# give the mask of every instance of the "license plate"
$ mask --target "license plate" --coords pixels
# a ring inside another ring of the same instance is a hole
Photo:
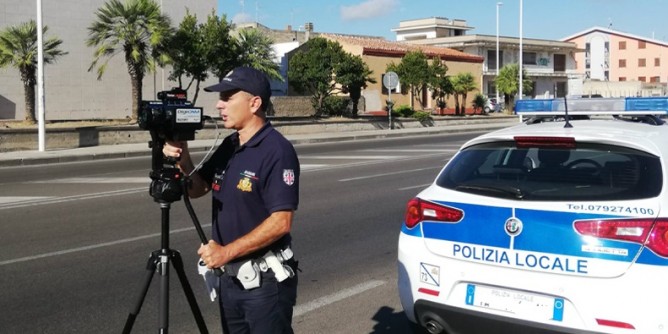
[[[564,302],[564,298],[557,298],[517,291],[469,284],[468,283],[465,303],[468,305],[487,309],[491,309],[510,313],[526,319],[535,320],[544,320],[563,321]]]

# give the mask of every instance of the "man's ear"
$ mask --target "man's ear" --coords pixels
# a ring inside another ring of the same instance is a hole
[[[257,113],[261,110],[262,106],[262,99],[258,96],[254,96],[251,100],[251,105],[252,111],[253,113]]]

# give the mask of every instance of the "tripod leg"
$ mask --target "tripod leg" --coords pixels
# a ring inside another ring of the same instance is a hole
[[[171,251],[171,256],[173,260],[174,268],[176,271],[185,294],[196,321],[198,327],[201,333],[205,334],[209,332],[208,331],[200,310],[196,301],[195,296],[189,283],[186,275],[184,269],[183,263],[179,252],[174,250]]]
[[[158,265],[158,270],[160,277],[160,287],[161,291],[159,300],[160,308],[160,314],[159,319],[160,329],[159,333],[163,334],[167,334],[168,332],[169,321],[168,317],[169,313],[169,260],[171,256],[169,250],[161,250],[159,257],[160,261]]]
[[[128,316],[122,334],[129,334],[131,331],[134,323],[143,303],[150,285],[151,281],[156,269],[156,264],[158,260],[157,252],[152,252],[147,264],[147,274],[146,272],[144,283],[140,291],[139,297],[134,307]]]

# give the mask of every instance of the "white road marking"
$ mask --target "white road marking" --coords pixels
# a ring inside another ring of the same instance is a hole
[[[361,150],[363,151],[384,152],[398,152],[396,153],[403,152],[435,152],[452,153],[457,152],[457,149],[375,149],[373,150]]]
[[[73,201],[106,197],[111,196],[131,194],[144,191],[148,193],[148,187],[143,187],[141,188],[136,188],[121,190],[89,194],[85,194],[63,197],[50,197],[25,201],[21,202],[0,204],[0,210],[7,209],[11,209],[31,206],[49,204],[54,204]]]
[[[67,254],[95,249],[104,247],[113,246],[126,243],[138,241],[151,238],[160,237],[162,233],[156,233],[130,238],[122,239],[114,241],[86,246],[68,249],[25,257],[3,261],[0,262],[0,266],[29,261],[55,256],[63,255]],[[173,234],[187,232],[194,230],[194,227],[171,230],[168,234]],[[201,227],[210,227],[212,224],[206,224]]]
[[[41,200],[52,198],[53,197],[43,196],[7,196],[5,197],[0,197],[0,205],[9,203],[26,202]]]
[[[402,158],[405,156],[398,156],[376,155],[343,155],[339,156],[329,155],[304,155],[299,158],[302,159],[356,159],[379,160],[386,160],[393,159]]]
[[[372,280],[340,291],[330,295],[321,297],[304,304],[297,305],[294,310],[293,316],[297,317],[309,312],[334,303],[380,286],[386,284],[386,281]]]
[[[302,171],[316,169],[328,166],[327,164],[301,164],[300,167]]]
[[[151,178],[147,176],[145,177],[89,177],[69,178],[49,180],[39,181],[32,181],[28,183],[50,183],[73,184],[80,184],[84,183],[93,184],[109,184],[116,183],[120,184],[125,183],[143,183],[147,184],[151,182]]]
[[[443,168],[440,166],[436,166],[438,167],[431,167],[423,168],[408,170],[396,171],[398,172],[383,173],[370,175],[351,178],[341,179],[337,181],[341,182],[345,182],[372,178],[381,177],[400,174],[409,173],[420,171],[422,171],[432,169],[438,169]]]
[[[429,184],[418,185],[407,187],[400,188],[397,190],[401,191],[414,189],[419,188],[425,188],[431,185],[431,183]]]

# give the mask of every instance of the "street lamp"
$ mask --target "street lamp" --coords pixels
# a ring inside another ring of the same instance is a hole
[[[520,7],[519,8],[519,96],[518,100],[522,100],[523,94],[523,28],[522,24],[523,18],[523,0],[519,0]]]
[[[45,109],[44,86],[44,72],[43,68],[44,64],[43,59],[43,35],[42,12],[42,0],[37,0],[36,4],[37,10],[36,18],[37,32],[37,66],[37,82],[38,90],[37,103],[38,111],[37,109],[38,123],[38,152],[45,152]]]
[[[498,78],[499,74],[499,61],[500,63],[499,56],[499,10],[501,5],[502,7],[503,3],[501,2],[497,2],[496,7],[496,77],[494,78]],[[495,108],[497,112],[499,104],[500,103],[498,86],[495,79],[496,100],[495,107]]]

